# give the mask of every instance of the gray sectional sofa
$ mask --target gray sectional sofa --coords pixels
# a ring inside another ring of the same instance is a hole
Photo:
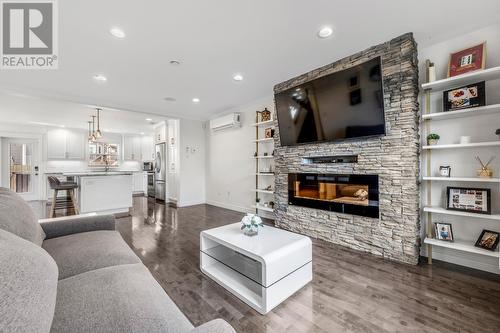
[[[5,188],[0,189],[0,332],[192,332],[228,333],[234,331],[232,327],[220,318],[195,328],[181,312],[117,232],[113,216],[94,216],[59,218],[42,221],[37,221],[29,205],[16,194]]]

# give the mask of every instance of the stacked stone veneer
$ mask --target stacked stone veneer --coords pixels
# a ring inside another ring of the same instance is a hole
[[[419,197],[419,124],[417,47],[412,35],[408,33],[383,44],[378,45],[275,86],[276,93],[325,75],[359,64],[377,56],[381,56],[384,91],[386,130],[386,136],[329,143],[313,144],[289,147],[281,147],[278,129],[276,125],[275,146],[276,181],[275,179],[276,225],[289,230],[402,262],[414,264],[418,263],[420,242]],[[379,174],[380,210],[380,218],[372,218],[350,215],[303,207],[288,205],[288,173]],[[317,164],[301,165],[301,158],[310,156],[351,155],[358,155],[358,164]]]

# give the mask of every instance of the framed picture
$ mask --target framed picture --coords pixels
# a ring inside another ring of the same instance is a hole
[[[482,69],[486,68],[485,67],[486,51],[486,42],[456,52],[451,54],[450,57],[448,69],[448,77],[451,77]]]
[[[475,107],[484,106],[486,105],[485,90],[485,81],[480,82],[457,88],[445,91],[443,91],[443,111],[451,111]]]
[[[451,175],[451,167],[449,166],[440,166],[439,168],[439,172],[442,178],[443,177],[450,177]]]
[[[447,209],[452,210],[484,214],[491,214],[491,190],[482,188],[471,188],[451,187],[447,187]]]
[[[476,247],[478,247],[493,251],[495,251],[497,246],[499,242],[500,235],[498,232],[487,230],[483,230],[481,234],[475,244]]]
[[[266,128],[265,131],[265,138],[273,138],[274,136],[274,129],[270,128]]]
[[[454,238],[453,239],[452,225],[448,223],[435,223],[435,231],[436,239],[453,242]]]

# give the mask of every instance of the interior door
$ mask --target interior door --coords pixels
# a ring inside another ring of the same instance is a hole
[[[29,139],[11,139],[7,139],[8,158],[9,184],[10,189],[17,193],[26,200],[39,200],[39,182],[38,145],[38,141]]]

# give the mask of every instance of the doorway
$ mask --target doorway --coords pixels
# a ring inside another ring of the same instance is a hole
[[[1,167],[2,171],[2,184],[18,194],[27,201],[39,199],[39,162],[38,141],[33,139],[13,138],[2,138],[2,163]]]

